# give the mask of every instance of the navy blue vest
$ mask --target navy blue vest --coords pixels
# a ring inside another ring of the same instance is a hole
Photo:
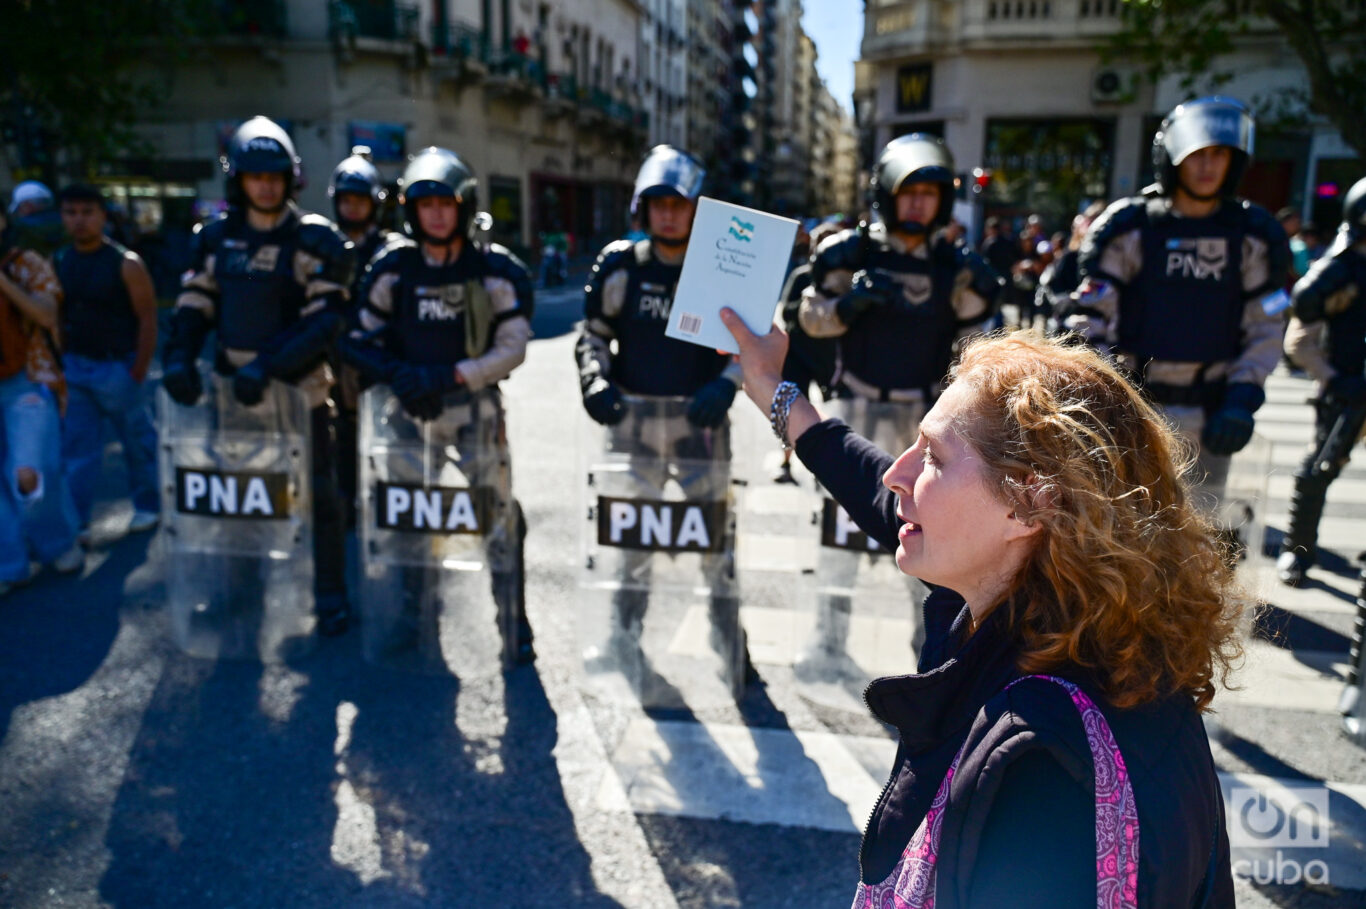
[[[1328,360],[1335,370],[1344,375],[1362,375],[1366,368],[1366,257],[1354,250],[1348,250],[1338,254],[1349,266],[1351,273],[1350,283],[1356,286],[1357,294],[1345,311],[1328,315]]]
[[[633,254],[625,262],[628,279],[622,311],[613,323],[618,345],[611,365],[613,378],[628,392],[645,395],[669,396],[692,395],[703,385],[719,376],[729,362],[729,357],[703,347],[665,336],[681,265],[667,265],[652,256],[642,265]]]
[[[926,388],[944,379],[950,365],[957,320],[951,299],[958,268],[951,243],[936,241],[927,259],[899,252],[886,245],[870,248],[863,267],[895,276],[903,285],[902,295],[893,305],[874,307],[848,329],[840,339],[842,367],[861,380],[884,390]]]
[[[466,357],[466,282],[482,280],[485,271],[481,253],[473,244],[465,243],[456,261],[447,265],[431,266],[416,246],[406,247],[398,251],[398,280],[393,290],[393,309],[387,337],[390,351],[405,362],[416,364],[454,364]]]
[[[206,251],[214,256],[214,274],[219,290],[218,323],[219,345],[224,348],[249,351],[257,351],[282,330],[297,321],[306,301],[305,286],[294,276],[294,262],[298,247],[299,218],[292,212],[276,227],[266,233],[253,229],[240,217],[229,216],[214,247]]]
[[[1242,283],[1242,245],[1245,234],[1238,209],[1226,204],[1206,218],[1189,218],[1164,215],[1151,219],[1142,230],[1142,268],[1140,274],[1120,294],[1118,347],[1140,359],[1206,363],[1236,359],[1242,347],[1242,322],[1245,299]]]

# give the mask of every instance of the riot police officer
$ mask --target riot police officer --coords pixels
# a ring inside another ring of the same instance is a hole
[[[619,425],[629,414],[625,395],[648,399],[688,398],[684,420],[661,417],[648,434],[672,450],[640,452],[660,464],[676,458],[722,462],[721,472],[728,470],[729,450],[728,412],[741,382],[739,366],[727,355],[664,335],[706,172],[694,155],[664,143],[649,150],[636,176],[630,212],[646,234],[645,239],[612,241],[599,254],[585,288],[585,312],[575,350],[584,407],[590,419],[607,426]],[[744,652],[736,618],[723,604],[716,587],[726,573],[729,553],[707,556],[702,568],[713,588],[712,611],[713,634],[723,638],[719,648],[727,654]],[[613,607],[622,629],[637,634],[649,600],[646,591],[621,589],[614,596]],[[713,474],[693,481],[680,480],[688,497],[719,495],[725,491],[712,488]],[[641,566],[632,564],[627,573],[643,570],[649,554],[640,554]]]
[[[872,179],[874,223],[842,232],[821,243],[812,260],[812,284],[804,293],[799,315],[801,325],[812,338],[838,337],[838,361],[833,382],[836,396],[905,404],[916,413],[916,424],[937,396],[952,360],[956,341],[991,318],[1004,281],[977,252],[942,235],[953,208],[954,162],[942,139],[917,132],[888,142],[876,163]]]
[[[915,443],[920,421],[938,396],[960,339],[984,328],[995,313],[1004,280],[979,254],[944,232],[952,213],[955,168],[952,157],[942,138],[914,132],[891,141],[879,155],[871,179],[873,223],[842,232],[821,242],[811,261],[811,285],[804,291],[798,314],[801,327],[813,338],[834,338],[837,346],[831,410],[886,450],[902,451]],[[822,675],[832,657],[836,674],[843,674],[850,657],[845,650],[853,599],[846,594],[822,594],[818,602],[816,641],[799,664],[800,673]],[[823,587],[850,590],[859,571],[860,554],[822,546],[818,571]],[[917,648],[925,631],[912,613],[911,647]],[[913,586],[911,596],[917,602],[923,592]]]
[[[1252,152],[1254,121],[1246,107],[1236,100],[1215,96],[1179,104],[1164,121],[1152,144],[1157,181],[1140,196],[1114,202],[1091,227],[1081,249],[1080,266],[1083,281],[1062,319],[1064,327],[1113,352],[1191,442],[1199,446],[1197,491],[1211,512],[1223,494],[1231,457],[1252,439],[1255,412],[1265,400],[1263,384],[1281,356],[1282,314],[1290,303],[1284,287],[1290,256],[1285,232],[1266,210],[1234,195]]]
[[[342,354],[367,378],[387,384],[410,416],[424,421],[437,419],[452,393],[490,391],[524,361],[534,303],[531,280],[526,266],[502,245],[476,243],[478,180],[471,167],[450,150],[430,146],[412,157],[402,177],[400,198],[407,237],[390,243],[367,268],[356,318],[358,326],[342,343]],[[516,627],[512,658],[524,664],[535,659],[531,629],[525,614],[524,591],[520,576],[526,523],[515,506],[514,550],[515,592],[509,597],[495,577],[495,595],[502,610],[511,610]]]
[[[352,302],[360,300],[359,288],[366,266],[380,250],[400,236],[381,227],[379,221],[381,207],[387,196],[382,176],[373,162],[369,146],[354,146],[348,156],[333,169],[328,189],[336,222],[355,247],[357,268],[351,291]],[[336,425],[338,459],[338,478],[349,517],[353,519],[356,487],[357,400],[361,389],[359,378],[354,368],[341,363],[335,397],[338,411]]]
[[[1313,448],[1296,474],[1287,530],[1277,563],[1278,578],[1289,586],[1300,586],[1306,572],[1316,561],[1317,528],[1323,510],[1328,486],[1341,473],[1366,419],[1366,200],[1366,177],[1351,187],[1344,200],[1344,217],[1339,233],[1328,254],[1318,260],[1294,287],[1292,316],[1285,340],[1285,353],[1319,382]]]
[[[278,124],[259,115],[243,123],[231,137],[223,161],[229,210],[194,228],[192,268],[185,274],[163,355],[163,385],[174,401],[187,406],[197,403],[202,391],[196,360],[208,332],[217,328],[216,370],[233,378],[233,394],[243,406],[259,404],[272,378],[297,385],[305,393],[311,408],[313,523],[315,609],[320,633],[333,636],[345,631],[349,623],[344,564],[344,524],[337,487],[329,390],[333,381],[327,360],[345,320],[354,266],[353,252],[345,237],[325,217],[301,212],[294,203],[301,165],[290,138]]]

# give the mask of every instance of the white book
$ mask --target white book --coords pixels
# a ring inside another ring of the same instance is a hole
[[[795,220],[708,198],[700,197],[666,332],[668,337],[735,354],[739,348],[718,315],[723,307],[732,308],[755,334],[766,334],[772,325],[773,317],[784,283],[798,224]]]

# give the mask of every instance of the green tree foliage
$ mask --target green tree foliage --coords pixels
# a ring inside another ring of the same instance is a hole
[[[1106,47],[1107,56],[1140,61],[1150,79],[1179,74],[1187,91],[1218,86],[1231,78],[1227,60],[1240,36],[1259,33],[1282,35],[1308,74],[1308,93],[1287,90],[1278,97],[1258,99],[1264,112],[1282,115],[1298,107],[1323,116],[1338,129],[1345,142],[1366,157],[1366,25],[1366,3],[1361,0],[1123,0],[1122,11],[1123,26]]]
[[[5,143],[1,146],[13,169],[27,176],[54,176],[58,151],[65,152],[68,167],[80,174],[98,162],[141,149],[133,125],[150,117],[170,87],[163,67],[171,67],[189,51],[192,39],[217,25],[216,3],[206,0],[9,0],[0,14],[0,119],[5,125]]]

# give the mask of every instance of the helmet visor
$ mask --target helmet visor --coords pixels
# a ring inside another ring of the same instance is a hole
[[[1208,147],[1225,146],[1251,154],[1253,149],[1254,124],[1251,116],[1242,106],[1231,104],[1209,104],[1179,107],[1164,128],[1162,142],[1172,163],[1178,166],[1193,152]]]
[[[635,185],[635,195],[639,197],[652,195],[667,194],[670,190],[689,199],[696,199],[701,191],[705,171],[694,159],[675,150],[650,155],[641,166]]]

